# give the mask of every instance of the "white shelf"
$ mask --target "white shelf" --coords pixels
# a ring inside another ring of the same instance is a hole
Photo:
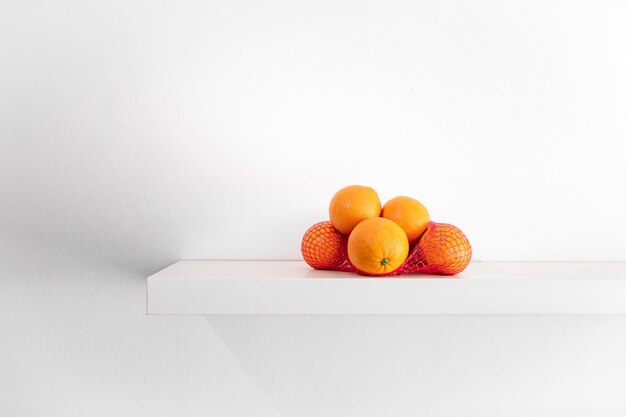
[[[492,262],[474,262],[458,277],[436,277],[424,275],[413,275],[390,278],[374,278],[339,272],[311,270],[303,261],[212,261],[191,260],[177,262],[147,278],[147,314],[154,314],[602,314],[626,314],[626,263]]]

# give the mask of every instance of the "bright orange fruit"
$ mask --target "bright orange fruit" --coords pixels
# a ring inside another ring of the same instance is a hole
[[[342,247],[345,237],[338,232],[332,225],[330,221],[323,221],[312,226],[304,234],[301,245],[301,251],[304,259],[308,265],[315,269],[335,269],[345,261],[345,249]]]
[[[430,217],[426,208],[418,200],[404,196],[399,196],[388,201],[383,207],[381,216],[397,223],[406,233],[410,244],[414,243],[425,231],[430,221]]]
[[[352,264],[361,272],[371,275],[382,275],[391,273],[402,265],[408,255],[409,246],[406,234],[397,224],[390,220],[379,217],[373,217],[360,222],[352,231],[348,239],[348,257]]]
[[[454,275],[464,270],[469,263],[472,255],[472,248],[467,238],[459,228],[450,224],[438,223],[431,223],[420,239],[417,245],[419,249],[426,268],[436,274],[449,275]]]
[[[377,194],[372,188],[358,185],[352,185],[339,190],[333,197],[330,203],[329,210],[330,220],[335,228],[342,233],[347,235],[354,229],[357,224],[366,219],[379,216],[381,211],[381,205],[380,200]]]

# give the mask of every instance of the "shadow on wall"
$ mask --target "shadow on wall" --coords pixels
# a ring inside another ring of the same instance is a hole
[[[15,193],[5,193],[0,200],[0,208],[3,214],[0,220],[0,248],[8,260],[21,261],[39,264],[43,267],[59,267],[81,264],[89,268],[119,269],[131,274],[126,275],[141,279],[181,258],[184,250],[192,247],[197,238],[197,231],[220,230],[220,225],[208,216],[200,218],[191,204],[185,207],[180,201],[180,195],[169,198],[152,198],[152,203],[146,204],[143,200],[150,201],[154,194],[147,190],[137,193],[122,189],[117,195],[99,195],[100,190],[75,189],[70,185],[66,187]],[[55,197],[51,198],[40,197],[41,194]],[[182,201],[193,201],[189,198]]]
[[[370,416],[397,415],[504,415],[512,409],[537,414],[548,409],[557,410],[563,415],[573,415],[582,409],[598,409],[598,397],[590,394],[589,387],[601,386],[614,393],[606,393],[607,416],[616,405],[621,408],[617,386],[623,386],[624,374],[614,371],[625,366],[624,355],[614,346],[622,346],[626,336],[620,316],[427,316],[370,316],[205,316],[208,324],[254,382],[282,415],[315,416],[328,415]]]
[[[281,192],[287,194],[291,191],[277,190],[258,192],[265,180],[249,178],[244,172],[226,179],[215,174],[209,160],[188,164],[182,157],[174,162],[137,167],[123,176],[111,167],[113,157],[109,155],[94,163],[99,169],[71,163],[59,165],[57,161],[45,161],[41,150],[34,150],[33,160],[28,161],[28,176],[19,176],[19,159],[31,149],[11,149],[16,159],[12,167],[3,166],[11,174],[1,179],[0,196],[0,252],[6,256],[11,253],[29,263],[37,262],[44,266],[60,266],[65,262],[99,268],[122,270],[142,279],[181,258],[232,259],[234,254],[247,259],[276,259],[277,254],[286,253],[281,259],[294,259],[299,256],[300,239],[313,215],[299,216],[293,206],[302,204],[294,199],[275,203]],[[125,171],[131,157],[126,155]],[[254,228],[254,236],[249,232]]]

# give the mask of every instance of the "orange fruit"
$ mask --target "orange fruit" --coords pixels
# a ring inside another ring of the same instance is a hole
[[[421,252],[421,255],[426,267],[434,273],[445,275],[454,275],[464,270],[469,263],[472,255],[472,248],[467,238],[459,228],[450,224],[436,223],[431,223],[418,242],[418,248]]]
[[[381,216],[397,223],[406,233],[410,244],[413,244],[425,231],[430,221],[430,217],[426,208],[418,200],[404,196],[399,196],[388,201],[383,207]]]
[[[394,221],[379,217],[373,217],[360,222],[353,230],[348,239],[348,257],[352,264],[361,272],[372,275],[382,275],[391,273],[400,267],[408,256],[409,245],[407,237],[403,230]]]
[[[348,234],[363,220],[379,216],[381,211],[381,205],[380,200],[377,194],[372,188],[358,185],[352,185],[339,190],[333,197],[330,203],[329,210],[330,220],[335,228],[344,234]]]
[[[330,221],[324,221],[316,224],[309,228],[304,234],[301,245],[301,251],[304,259],[308,265],[315,269],[333,269],[342,264],[345,260],[345,253],[343,247],[345,237],[338,232],[332,225]]]

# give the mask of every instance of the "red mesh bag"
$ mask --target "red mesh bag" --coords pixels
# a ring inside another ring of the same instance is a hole
[[[391,273],[378,276],[390,276],[414,273],[419,273],[443,275],[454,275],[465,269],[469,263],[472,255],[471,245],[462,231],[455,226],[448,224],[431,222],[425,232],[411,250],[405,262],[397,269]],[[330,221],[325,221],[313,225],[305,234],[302,241],[301,249],[304,260],[314,269],[332,270],[358,273],[364,275],[370,275],[356,269],[348,259],[347,245],[348,237],[341,234],[333,227]]]
[[[431,222],[401,267],[397,270],[400,273],[422,273],[442,275],[453,275],[459,273],[466,268],[471,259],[472,253],[472,249],[468,239],[459,228],[450,224]]]
[[[302,240],[301,251],[304,259],[308,265],[315,269],[343,271],[350,272],[357,272],[356,268],[350,263],[347,253],[347,243],[348,237],[343,235],[335,229],[330,221],[324,221],[315,224],[307,230]]]

